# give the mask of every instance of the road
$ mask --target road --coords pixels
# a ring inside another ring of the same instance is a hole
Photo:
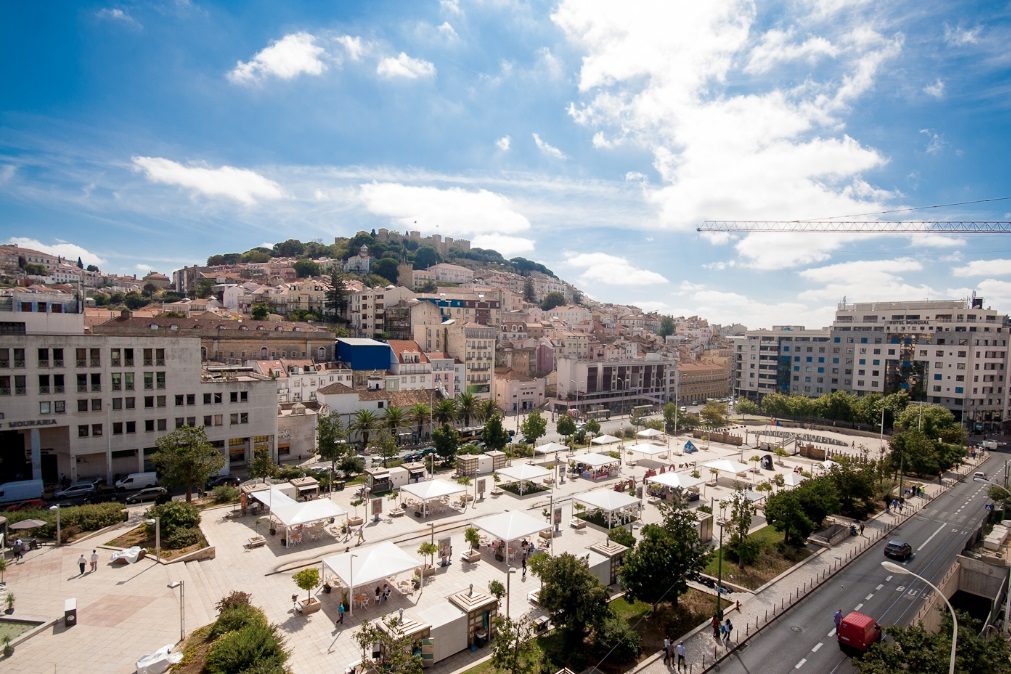
[[[898,538],[910,543],[914,550],[914,558],[901,564],[936,584],[947,570],[983,517],[988,485],[974,482],[969,478],[953,487],[895,530],[891,536],[881,540],[788,612],[724,660],[720,672],[748,673],[785,672],[839,673],[856,671],[837,645],[832,615],[839,608],[845,614],[854,609],[876,618],[882,626],[909,623],[919,608],[923,597],[932,590],[911,576],[892,574],[881,567],[884,546],[889,539]],[[998,470],[1003,471],[1004,455],[997,454],[979,468],[991,476]]]

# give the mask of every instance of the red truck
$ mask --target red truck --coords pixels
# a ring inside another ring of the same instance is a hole
[[[882,627],[871,617],[853,610],[842,619],[837,630],[837,637],[840,648],[844,651],[862,654],[866,652],[872,644],[882,640]]]

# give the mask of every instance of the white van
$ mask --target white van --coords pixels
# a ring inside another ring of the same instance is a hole
[[[44,486],[42,480],[24,480],[22,481],[16,481],[0,484],[0,504],[9,504],[34,499],[42,499]]]
[[[985,449],[992,450],[996,450],[998,447],[998,442],[991,440],[984,440],[979,444]]]
[[[143,488],[159,486],[156,472],[140,472],[129,474],[124,478],[115,482],[115,487],[120,490],[138,490]]]

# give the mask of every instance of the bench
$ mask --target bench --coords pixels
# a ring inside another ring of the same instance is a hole
[[[65,627],[70,627],[76,625],[77,621],[77,598],[66,598],[64,606],[64,621]]]

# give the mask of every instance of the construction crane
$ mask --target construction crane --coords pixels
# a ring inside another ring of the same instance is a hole
[[[892,233],[977,234],[1011,234],[1011,221],[893,221],[823,220],[804,220],[786,221],[764,220],[760,221],[742,220],[714,220],[705,222],[697,228],[697,232],[772,232],[813,233],[818,232],[866,234]]]

